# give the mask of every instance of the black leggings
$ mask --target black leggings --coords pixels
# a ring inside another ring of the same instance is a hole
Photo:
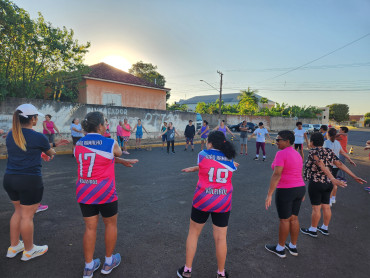
[[[170,141],[167,141],[167,151],[169,154],[170,143],[172,146],[172,152],[174,152],[174,140]]]

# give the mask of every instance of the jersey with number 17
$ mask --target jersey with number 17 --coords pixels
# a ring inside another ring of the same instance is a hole
[[[201,151],[198,156],[199,178],[193,199],[193,207],[201,211],[222,213],[230,211],[231,209],[233,187],[231,181],[232,175],[236,168],[232,159],[228,159],[221,151],[213,149]]]
[[[115,184],[115,179],[114,164],[115,160],[113,151],[115,140],[95,133],[89,133],[77,142],[74,152],[78,165],[78,178],[76,186],[77,203],[92,204],[103,204],[113,202],[117,200],[117,196]]]

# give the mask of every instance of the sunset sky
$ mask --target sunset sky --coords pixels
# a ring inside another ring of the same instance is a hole
[[[90,41],[92,45],[89,53],[86,57],[86,63],[90,65],[103,61],[126,70],[131,64],[141,60],[158,66],[158,70],[167,80],[166,87],[172,89],[170,102],[199,95],[218,94],[216,90],[198,80],[202,79],[219,88],[219,77],[217,70],[224,72],[224,93],[234,93],[247,88],[257,89],[261,95],[280,103],[284,102],[293,105],[310,105],[323,106],[334,103],[345,103],[349,105],[351,114],[362,114],[370,111],[370,0],[315,0],[307,1],[279,0],[230,1],[216,0],[150,0],[121,1],[115,0],[64,0],[60,1],[40,0],[15,0],[16,5],[30,12],[32,18],[36,17],[38,11],[55,26],[71,28],[75,31],[75,38],[82,42]],[[289,72],[288,71],[314,61],[305,67]],[[335,52],[325,57],[317,59],[333,51]]]

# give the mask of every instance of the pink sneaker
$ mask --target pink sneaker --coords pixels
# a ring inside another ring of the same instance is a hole
[[[48,207],[49,206],[40,204],[36,212],[36,213],[44,211],[48,209]]]

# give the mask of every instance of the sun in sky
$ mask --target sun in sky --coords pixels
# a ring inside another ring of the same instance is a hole
[[[123,71],[128,72],[129,68],[131,68],[132,65],[128,60],[121,56],[117,55],[111,55],[113,56],[108,56],[106,57],[102,60],[103,62],[108,64]]]

